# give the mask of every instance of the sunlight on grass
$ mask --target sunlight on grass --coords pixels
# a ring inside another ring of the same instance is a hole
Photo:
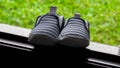
[[[3,23],[9,24],[22,27],[28,28],[32,28],[34,24],[37,17],[37,16],[45,14],[49,11],[49,7],[52,6],[57,6],[58,8],[58,14],[62,15],[66,18],[72,17],[76,11],[77,12],[80,13],[83,19],[85,19],[89,21],[91,25],[91,41],[103,43],[113,45],[120,45],[120,22],[120,18],[120,0],[86,0],[34,0],[36,1],[32,0],[0,0],[0,22]]]

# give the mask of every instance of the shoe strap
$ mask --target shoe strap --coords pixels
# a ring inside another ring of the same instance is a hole
[[[38,17],[36,23],[34,27],[36,27],[40,22],[43,17],[47,15],[50,15],[54,16],[58,18],[58,23],[59,21],[58,25],[60,29],[63,27],[64,23],[63,24],[64,20],[64,17],[62,16],[58,16],[56,12],[57,8],[58,7],[51,6],[50,9],[49,13],[46,14],[46,15],[40,16]]]
[[[64,18],[65,17],[57,15],[57,11],[56,13],[57,9],[57,7],[53,6],[50,7],[50,12],[49,13],[50,15],[54,15],[54,16],[58,17],[59,21],[58,20],[59,23],[58,24],[61,30],[63,24]]]
[[[82,20],[85,22],[85,26],[89,33],[89,22],[85,20],[81,19]],[[79,13],[75,13],[74,16],[75,18],[79,18],[80,20],[80,14]]]
[[[80,14],[79,13],[75,13],[74,16],[76,18],[80,18]]]
[[[57,15],[56,14],[57,7],[53,6],[51,6],[50,9],[49,14],[53,15]]]
[[[66,20],[63,27],[66,27],[70,19],[75,18],[80,19],[80,14],[79,13],[75,13],[74,15],[75,16]]]

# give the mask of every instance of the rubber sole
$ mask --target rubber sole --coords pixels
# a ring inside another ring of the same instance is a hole
[[[81,38],[69,37],[64,37],[63,39],[59,39],[58,42],[60,45],[68,46],[69,47],[80,48],[84,48],[88,46],[89,45],[89,41],[87,40],[85,40]]]
[[[55,46],[55,45],[57,41],[57,40],[45,35],[39,34],[30,34],[28,41],[33,44],[37,45],[48,46]]]

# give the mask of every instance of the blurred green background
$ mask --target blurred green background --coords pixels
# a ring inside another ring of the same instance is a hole
[[[37,16],[45,14],[49,11],[50,6],[57,6],[58,8],[57,13],[58,11],[58,14],[62,15],[66,18],[69,18],[73,16],[75,12],[76,12],[80,13],[82,18],[89,21],[91,25],[90,29],[91,31],[91,41],[107,44],[115,46],[120,46],[120,0],[0,0],[0,23],[3,23],[18,26],[26,28],[32,28],[36,20]]]

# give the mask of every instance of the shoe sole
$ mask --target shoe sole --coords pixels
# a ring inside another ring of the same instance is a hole
[[[54,46],[56,43],[58,41],[48,36],[40,34],[30,34],[28,41],[31,43],[35,44],[36,45],[49,46]]]
[[[66,37],[61,40],[58,40],[58,43],[61,45],[72,47],[79,48],[84,48],[88,46],[89,45],[89,41],[87,40],[85,40],[81,38],[70,37]]]

